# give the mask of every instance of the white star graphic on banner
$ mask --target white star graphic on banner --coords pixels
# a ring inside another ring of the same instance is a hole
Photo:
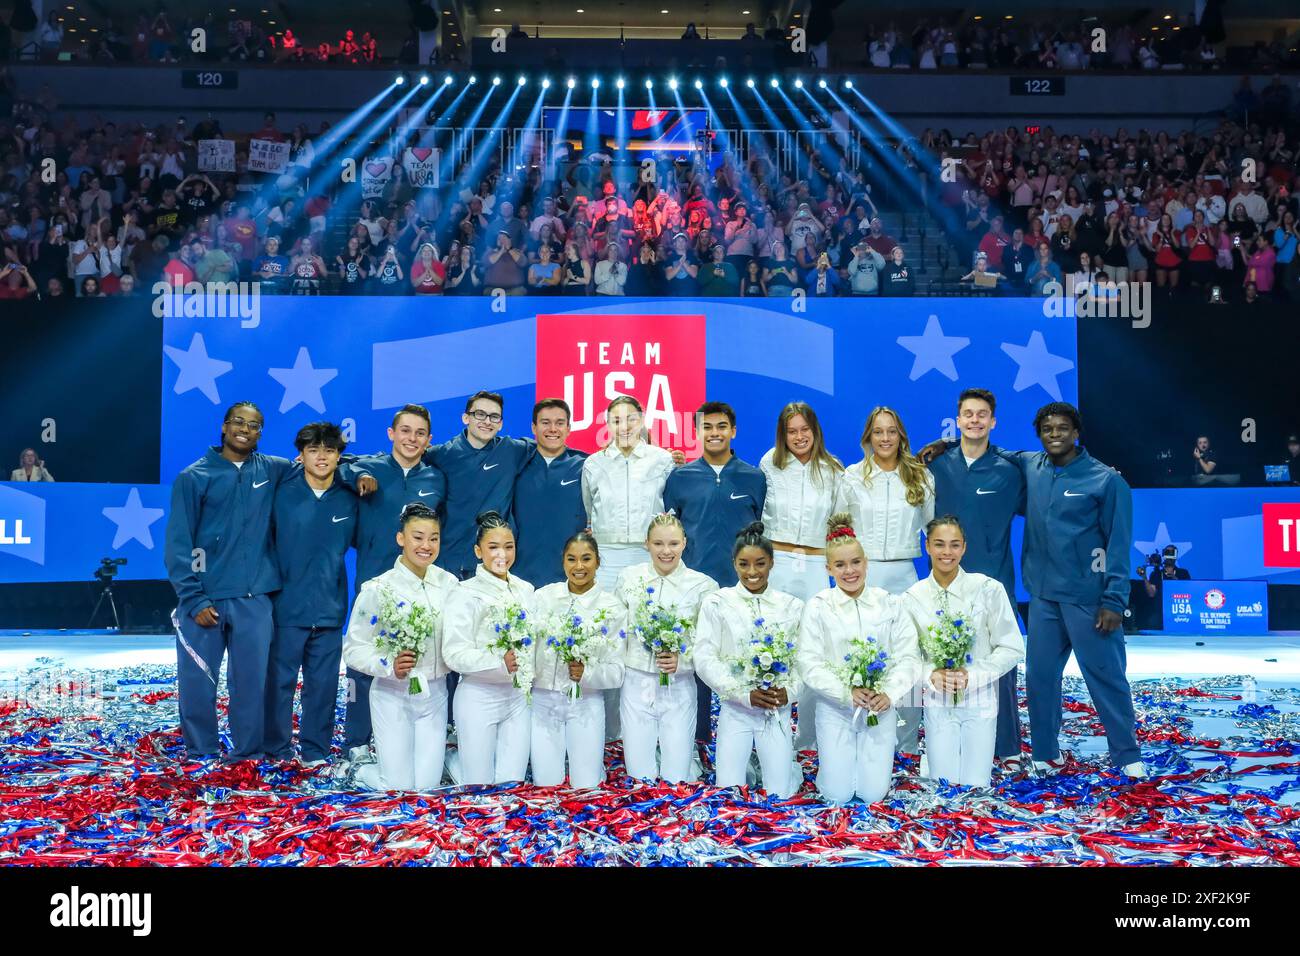
[[[313,367],[307,347],[300,347],[293,368],[270,368],[267,373],[286,389],[278,411],[283,414],[300,404],[305,404],[318,413],[324,413],[326,407],[321,391],[322,387],[338,376],[338,369],[317,369]]]
[[[1049,352],[1041,331],[1033,331],[1026,345],[1020,346],[1005,342],[1001,346],[1002,351],[1012,358],[1019,366],[1013,388],[1017,393],[1038,384],[1056,401],[1062,401],[1062,393],[1056,376],[1075,368],[1074,363],[1067,359]]]
[[[153,549],[154,545],[150,527],[164,515],[164,508],[147,508],[143,506],[138,488],[134,487],[130,491],[124,506],[103,508],[102,512],[104,516],[115,523],[117,527],[112,546],[116,550],[132,539],[136,540],[149,549]]]
[[[1178,549],[1178,556],[1181,560],[1184,555],[1192,549],[1193,545],[1191,541],[1173,541],[1170,535],[1165,522],[1159,522],[1154,540],[1146,541],[1134,541],[1133,547],[1141,553],[1144,557],[1154,552],[1160,554],[1167,545],[1172,544]]]
[[[174,389],[178,395],[197,388],[214,404],[221,403],[216,379],[233,369],[233,363],[208,357],[205,343],[201,334],[196,331],[187,350],[171,346],[164,346],[165,353],[178,367],[179,373]]]
[[[896,342],[916,356],[908,379],[914,381],[930,370],[935,370],[954,382],[959,377],[952,357],[971,343],[969,338],[944,335],[937,315],[929,315],[923,335],[917,336],[899,336]]]

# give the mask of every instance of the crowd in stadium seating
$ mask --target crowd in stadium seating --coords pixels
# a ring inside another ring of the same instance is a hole
[[[591,157],[507,170],[484,158],[443,174],[444,189],[415,188],[398,165],[381,193],[361,203],[361,185],[313,175],[314,137],[303,125],[285,135],[272,113],[252,136],[289,142],[289,167],[282,175],[248,172],[246,136],[237,136],[237,173],[199,172],[195,141],[223,135],[215,119],[154,129],[55,120],[48,92],[16,104],[13,121],[0,121],[0,297],[146,294],[159,279],[206,282],[258,279],[266,292],[476,295],[500,288],[511,294],[726,296],[865,296],[925,293],[904,250],[882,228],[879,211],[928,206],[960,253],[956,271],[972,289],[991,294],[1042,295],[1069,283],[1152,281],[1162,290],[1233,298],[1286,297],[1299,302],[1297,128],[1288,86],[1276,79],[1257,93],[1246,83],[1232,108],[1240,116],[1207,133],[1092,132],[1084,136],[1008,130],[961,137],[934,131],[892,148],[865,149],[856,167],[834,150],[799,153],[794,172],[782,172],[757,149],[740,165],[726,152],[713,166],[662,156],[653,177]]]

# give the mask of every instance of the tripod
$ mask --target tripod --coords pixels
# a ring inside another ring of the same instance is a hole
[[[107,579],[103,585],[103,589],[95,606],[87,626],[90,627],[94,622],[106,597],[114,619],[114,629],[121,631],[120,619],[113,592],[112,579]]]

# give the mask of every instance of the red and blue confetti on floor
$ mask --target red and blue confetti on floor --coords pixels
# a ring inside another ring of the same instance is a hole
[[[636,784],[623,773],[618,745],[610,745],[610,782],[593,791],[523,785],[451,788],[421,795],[345,791],[329,767],[310,772],[295,765],[186,763],[176,721],[173,667],[151,666],[97,672],[93,691],[70,684],[0,699],[0,865],[108,866],[683,865],[1300,865],[1300,691],[1290,687],[1256,692],[1248,677],[1135,681],[1140,738],[1151,779],[1136,784],[1104,768],[1096,743],[1103,730],[1079,679],[1067,680],[1064,735],[1079,743],[1063,774],[1041,778],[1025,773],[996,777],[990,790],[959,788],[920,778],[916,757],[899,755],[894,788],[882,804],[835,807],[821,803],[811,783],[815,757],[802,755],[807,784],[794,799],[779,801],[758,790]],[[1216,739],[1196,732],[1203,721],[1231,731]]]

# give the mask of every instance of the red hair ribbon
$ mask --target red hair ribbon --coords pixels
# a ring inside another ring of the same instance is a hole
[[[827,541],[842,537],[857,538],[854,530],[850,527],[840,527],[830,532],[827,536]]]

